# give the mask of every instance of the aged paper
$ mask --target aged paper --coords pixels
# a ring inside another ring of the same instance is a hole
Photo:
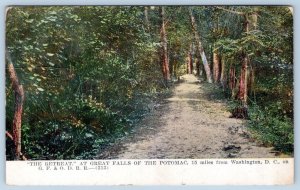
[[[179,159],[173,160],[167,159],[159,160],[155,159],[147,160],[89,160],[76,161],[72,160],[56,161],[7,161],[6,166],[7,172],[6,176],[7,184],[12,185],[289,185],[294,183],[294,161],[290,158],[285,159],[191,159]]]
[[[200,6],[8,6],[6,12],[6,184],[11,185],[289,185],[294,183],[293,44],[293,9],[289,6]]]

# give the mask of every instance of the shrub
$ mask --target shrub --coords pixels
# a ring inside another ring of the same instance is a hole
[[[249,113],[250,121],[248,122],[250,128],[253,132],[254,136],[258,138],[263,143],[267,145],[273,145],[276,150],[281,151],[287,153],[293,153],[294,135],[294,131],[293,122],[289,117],[283,116],[275,115],[271,105],[269,107],[265,107],[263,110],[256,105],[254,105],[249,108]]]

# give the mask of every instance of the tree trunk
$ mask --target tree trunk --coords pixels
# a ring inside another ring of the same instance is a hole
[[[186,64],[186,74],[189,74],[189,57],[187,56],[185,60]]]
[[[189,74],[192,74],[193,72],[193,61],[191,52],[189,52]]]
[[[246,108],[247,104],[248,88],[248,66],[249,58],[245,51],[242,55],[242,65],[240,78],[240,82],[238,95],[238,99],[242,101],[243,104]],[[257,24],[257,14],[256,12],[252,12],[250,15],[246,14],[245,13],[244,19],[245,17],[245,22],[244,26],[246,34],[250,31],[255,30],[256,30]]]
[[[247,95],[248,90],[247,86],[248,78],[248,71],[247,73],[248,67],[248,57],[247,55],[243,55],[243,59],[241,71],[240,78],[239,90],[238,95],[238,99],[242,101],[243,105],[246,106],[247,104]]]
[[[173,65],[173,70],[174,78],[177,78],[178,77],[177,70],[177,63],[176,59],[174,59],[173,63],[172,67]]]
[[[217,50],[213,50],[213,73],[214,83],[219,83],[220,81],[220,58],[218,54]]]
[[[11,140],[14,142],[13,135],[11,135],[7,130],[6,132],[6,136]],[[21,159],[26,161],[27,159],[23,153],[21,152],[20,151],[20,156],[19,156]]]
[[[170,57],[169,55],[170,60],[169,58],[169,68],[170,78],[171,80],[174,75],[173,65],[173,61]]]
[[[255,76],[255,67],[254,69],[253,65],[250,65],[250,74],[249,79],[250,77],[249,82],[248,88],[251,94],[254,94],[254,90]]]
[[[221,70],[220,81],[223,88],[224,91],[226,88],[226,67],[225,63],[224,56],[221,56]]]
[[[147,31],[149,32],[150,24],[149,24],[148,9],[149,9],[148,6],[145,6],[144,8],[144,12],[145,26]]]
[[[196,76],[200,76],[200,61],[198,57],[196,60]]]
[[[13,125],[13,135],[12,135],[15,147],[15,160],[17,160],[21,159],[21,126],[22,116],[24,97],[24,93],[23,86],[19,84],[18,78],[15,71],[14,67],[11,61],[9,59],[8,64],[8,73],[11,81],[15,96],[14,114]]]
[[[229,87],[231,91],[231,96],[233,97],[235,96],[235,92],[234,92],[236,84],[236,79],[235,72],[236,74],[235,67],[231,65],[230,67],[229,82]]]
[[[187,68],[188,66],[187,72],[188,74],[192,74],[193,70],[193,66],[192,51],[192,45],[190,45],[190,48],[188,52],[187,61]]]
[[[196,50],[194,54],[195,54],[196,70],[196,76],[199,76],[199,78],[203,78],[205,81],[204,77],[205,78],[203,74],[204,73],[205,73],[204,67],[202,63],[201,64],[202,60],[201,62],[201,57],[198,51],[197,47],[196,45]]]
[[[162,7],[160,8],[161,22],[161,32],[160,30],[161,38],[161,61],[163,76],[166,81],[170,80],[169,65],[168,55],[167,48],[167,40],[165,26],[165,11],[164,7]]]
[[[197,25],[194,17],[192,11],[191,7],[189,10],[190,14],[191,23],[192,25],[192,29],[194,33],[196,44],[198,51],[201,57],[205,72],[206,72],[206,77],[208,82],[211,83],[212,83],[212,80],[210,68],[208,64],[208,63],[203,47],[200,39],[200,35],[197,29]]]

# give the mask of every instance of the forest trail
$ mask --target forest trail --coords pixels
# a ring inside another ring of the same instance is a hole
[[[260,158],[275,157],[272,148],[268,148],[260,146],[249,137],[249,133],[245,127],[242,119],[229,118],[230,114],[226,109],[226,102],[222,99],[218,99],[214,93],[208,88],[212,88],[210,84],[200,82],[194,75],[184,75],[181,82],[175,86],[172,96],[168,98],[160,104],[155,106],[155,109],[139,123],[134,132],[110,147],[100,151],[100,154],[96,157],[100,159],[174,159],[179,158],[183,159],[192,158]]]

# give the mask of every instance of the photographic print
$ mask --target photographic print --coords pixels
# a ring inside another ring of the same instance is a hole
[[[294,136],[293,83],[293,8],[288,6],[223,6],[9,6],[6,11],[6,153],[8,181],[12,184],[39,184],[38,180],[31,183],[29,177],[26,183],[12,177],[16,167],[34,170],[35,175],[53,175],[57,172],[64,176],[66,171],[76,176],[76,171],[88,172],[88,175],[107,175],[104,181],[98,184],[208,184],[203,179],[189,176],[200,171],[215,171],[222,167],[249,167],[249,175],[255,176],[262,168],[273,171],[270,178],[265,177],[267,184],[279,184],[292,183],[293,177]],[[186,175],[176,172],[163,182],[154,180],[160,177],[155,171],[156,167],[179,171],[185,167],[191,169],[191,173]],[[137,181],[120,182],[112,167],[131,168]],[[142,170],[153,176],[153,181],[139,181],[138,173]],[[286,178],[274,182],[279,169]],[[250,184],[255,182],[240,180],[236,179],[238,184]],[[71,179],[64,182],[72,185]],[[227,184],[235,184],[233,180]],[[264,184],[263,180],[257,184]],[[86,181],[81,184],[90,184]]]

